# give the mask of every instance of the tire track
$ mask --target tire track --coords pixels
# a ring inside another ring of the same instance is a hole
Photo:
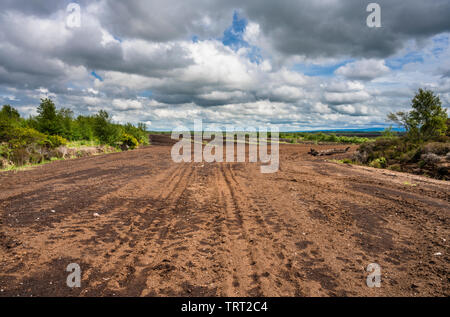
[[[245,220],[247,224],[248,232],[248,238],[253,249],[255,266],[258,272],[257,274],[261,284],[262,290],[265,296],[280,296],[293,293],[297,296],[304,296],[298,277],[292,266],[293,262],[294,251],[288,251],[285,244],[277,243],[280,237],[274,232],[279,228],[273,228],[268,225],[263,210],[252,199],[250,194],[244,189],[236,179],[230,164],[229,164],[224,172],[225,179],[229,185],[230,191],[234,201],[244,210],[246,215]]]
[[[249,241],[242,217],[236,201],[233,198],[230,186],[226,179],[223,164],[216,168],[215,177],[216,181],[215,184],[218,197],[219,207],[226,219],[223,223],[221,231],[224,233],[224,244],[226,248],[226,252],[231,256],[227,260],[229,269],[224,275],[226,276],[223,284],[224,292],[230,296],[247,296],[251,294],[254,296],[262,296],[261,285],[254,267],[255,263],[253,254],[249,245]]]
[[[193,173],[192,166],[185,165],[174,168],[168,172],[167,181],[161,185],[159,194],[154,198],[147,201],[150,207],[141,201],[131,202],[119,208],[116,213],[127,213],[132,212],[119,230],[127,239],[127,244],[121,239],[117,241],[104,258],[103,263],[96,266],[99,271],[104,273],[99,275],[107,282],[100,282],[108,293],[121,293],[125,295],[139,296],[146,287],[147,272],[149,267],[153,267],[160,255],[163,242],[171,229],[172,223],[175,216],[174,209],[180,200]],[[144,190],[146,186],[153,186],[151,177],[145,182],[139,182],[137,190]],[[94,290],[87,289],[87,293]]]

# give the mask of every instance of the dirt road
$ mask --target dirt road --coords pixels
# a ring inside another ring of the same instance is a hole
[[[261,174],[257,163],[172,163],[169,146],[154,146],[134,151],[67,161],[59,161],[27,171],[0,173],[0,296],[281,296],[450,296],[449,234],[450,183],[406,174],[330,162],[308,156],[309,145],[282,145],[280,149],[280,172],[272,174]],[[81,288],[66,287],[66,266],[71,263],[79,263],[82,271]],[[382,277],[380,289],[366,287],[366,266],[371,263],[380,264]]]

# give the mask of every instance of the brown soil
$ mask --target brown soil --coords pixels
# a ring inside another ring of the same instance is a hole
[[[133,151],[66,161],[59,161],[27,171],[0,173],[0,296],[336,296],[450,296],[448,241],[449,237],[450,183],[424,177],[324,161],[338,157],[315,158],[307,155],[311,145],[281,145],[280,172],[272,174],[261,174],[258,163],[172,163],[169,146],[153,146]],[[66,266],[74,261],[82,268],[82,286],[72,289],[66,286]],[[377,262],[381,267],[382,279],[380,288],[366,287],[366,266]],[[314,146],[320,151],[331,146]]]

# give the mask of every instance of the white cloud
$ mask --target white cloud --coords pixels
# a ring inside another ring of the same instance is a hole
[[[367,59],[369,60],[361,60],[346,64],[337,69],[335,73],[338,75],[344,76],[352,79],[371,80],[389,73],[389,68],[385,64],[384,60]]]
[[[344,92],[340,93],[332,92],[326,92],[324,96],[326,101],[333,104],[340,104],[357,103],[362,102],[367,100],[371,97],[370,94],[365,91],[357,91],[355,92]]]
[[[143,105],[141,101],[135,100],[115,99],[112,102],[112,104],[115,110],[123,111],[126,110],[133,110],[142,109],[143,107]]]

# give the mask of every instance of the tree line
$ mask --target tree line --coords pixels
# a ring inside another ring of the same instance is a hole
[[[17,110],[9,105],[4,105],[0,111],[0,142],[5,142],[16,147],[27,143],[37,142],[51,147],[55,147],[66,144],[69,141],[96,141],[101,144],[119,147],[124,145],[130,148],[134,148],[142,144],[148,144],[148,135],[145,124],[140,123],[136,126],[130,123],[124,124],[114,123],[109,113],[103,110],[94,115],[80,115],[76,117],[71,109],[67,108],[57,109],[54,103],[51,99],[41,99],[41,102],[37,108],[37,115],[26,118],[22,118]]]

